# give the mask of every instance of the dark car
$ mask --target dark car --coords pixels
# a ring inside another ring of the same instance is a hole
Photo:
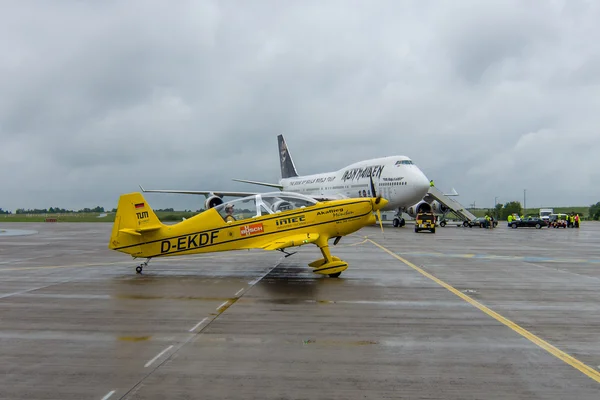
[[[519,227],[534,227],[537,229],[548,226],[547,222],[539,218],[535,217],[530,217],[520,220],[512,221],[509,226],[514,229],[518,228]]]
[[[478,217],[468,222],[469,226],[469,227],[478,226],[481,228],[483,228],[487,227],[487,222],[485,218],[483,217]],[[496,227],[498,224],[498,222],[494,220],[493,223],[493,227]]]

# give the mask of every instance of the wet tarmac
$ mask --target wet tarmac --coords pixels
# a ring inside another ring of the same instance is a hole
[[[134,274],[135,261],[123,254],[107,250],[110,223],[1,224],[0,229],[35,230],[35,235],[0,237],[0,399],[375,399],[386,398],[435,399],[600,399],[600,224],[588,222],[577,230],[439,227],[435,234],[413,232],[412,227],[386,228],[384,237],[378,227],[366,228],[332,248],[332,253],[351,264],[338,280],[313,274],[306,264],[321,256],[314,245],[303,246],[296,255],[284,259],[279,252],[244,251],[152,260],[142,276]]]

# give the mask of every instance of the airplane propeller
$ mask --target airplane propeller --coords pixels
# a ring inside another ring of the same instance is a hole
[[[370,183],[370,187],[372,196],[376,197],[375,204],[379,204],[381,200],[381,196],[380,194],[376,196],[376,192],[374,183],[372,177],[372,173],[369,174]],[[382,223],[381,214],[379,209],[376,210],[376,211],[380,226],[383,235],[384,232]]]

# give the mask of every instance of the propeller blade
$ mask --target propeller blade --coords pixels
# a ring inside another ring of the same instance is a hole
[[[377,214],[379,222],[381,229],[383,235],[384,233],[382,222],[380,210],[379,209],[375,212],[377,212]]]
[[[376,197],[376,193],[375,188],[372,177],[372,170],[369,174],[370,184],[371,193],[372,197]]]

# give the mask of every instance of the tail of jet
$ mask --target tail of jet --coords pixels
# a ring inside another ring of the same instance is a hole
[[[147,235],[159,230],[164,226],[150,207],[140,192],[125,194],[120,196],[109,245],[109,249],[120,251],[134,256],[142,252],[139,244],[144,242],[143,236]]]
[[[298,175],[283,135],[279,134],[277,138],[278,138],[278,145],[280,158],[281,176],[282,179],[293,177],[297,177]]]

